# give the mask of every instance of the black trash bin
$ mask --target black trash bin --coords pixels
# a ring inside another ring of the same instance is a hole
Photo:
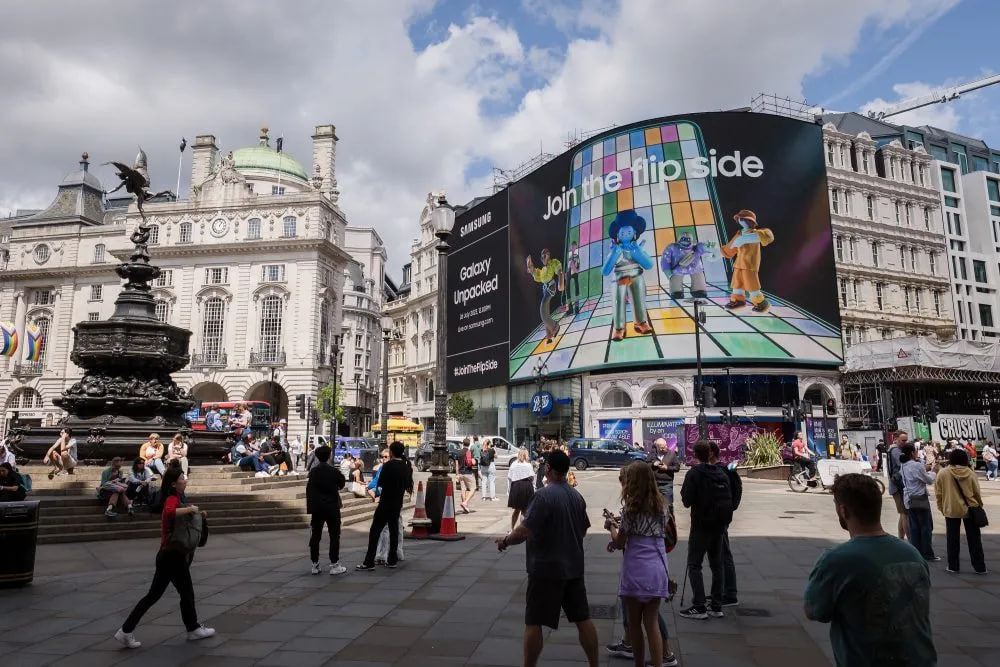
[[[39,501],[0,502],[0,588],[26,585],[33,580],[38,529]]]

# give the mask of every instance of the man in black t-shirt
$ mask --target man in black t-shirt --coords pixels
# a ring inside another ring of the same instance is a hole
[[[577,625],[580,643],[591,667],[598,665],[598,640],[596,628],[590,618],[584,578],[584,558],[583,539],[590,525],[586,510],[586,503],[581,494],[566,482],[570,461],[568,455],[557,448],[548,453],[545,465],[547,485],[535,493],[522,522],[512,532],[496,541],[498,550],[503,551],[510,546],[526,542],[526,568],[529,575],[526,602],[524,648],[524,664],[530,667],[536,665],[543,646],[542,625],[557,629],[561,608],[569,621]]]
[[[380,490],[378,504],[373,517],[366,556],[362,564],[355,566],[358,571],[370,571],[375,569],[375,557],[378,541],[384,527],[388,526],[390,541],[386,567],[395,569],[398,555],[399,527],[399,520],[405,493],[412,493],[413,485],[412,471],[407,463],[402,460],[405,449],[401,442],[395,441],[388,447],[392,458],[384,464],[380,470],[378,483]]]

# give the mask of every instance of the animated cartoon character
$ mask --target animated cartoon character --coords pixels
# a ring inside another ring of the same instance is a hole
[[[761,260],[761,247],[771,244],[774,240],[774,235],[769,229],[759,228],[755,213],[747,209],[742,209],[734,217],[741,228],[720,251],[727,258],[735,258],[731,287],[732,291],[730,302],[724,308],[733,309],[745,306],[747,292],[753,306],[752,310],[761,313],[767,312],[771,306],[762,293],[759,272]]]
[[[527,271],[535,281],[541,284],[541,299],[539,309],[541,319],[546,329],[547,342],[551,343],[553,338],[558,334],[559,326],[551,314],[551,301],[557,290],[561,292],[565,290],[565,279],[562,264],[558,259],[552,258],[548,249],[543,249],[540,254],[542,264],[541,268],[535,268],[531,256],[526,257]]]
[[[570,279],[564,297],[564,302],[568,304],[568,309],[571,314],[579,314],[580,310],[580,300],[579,273],[581,264],[580,259],[580,253],[577,242],[573,241],[571,245],[567,258],[567,267]]]
[[[641,335],[649,334],[654,329],[648,324],[645,303],[646,286],[643,276],[644,271],[653,268],[654,262],[643,248],[644,241],[635,241],[646,229],[646,221],[632,209],[620,211],[610,226],[608,232],[612,242],[610,254],[603,268],[603,275],[607,276],[614,272],[616,281],[613,342],[623,340],[625,331],[626,299],[630,294],[635,323],[634,327],[636,332]]]
[[[684,276],[691,276],[691,294],[693,298],[707,298],[707,289],[703,259],[716,257],[713,251],[715,247],[715,242],[703,242],[695,243],[691,232],[682,232],[676,242],[670,244],[664,251],[661,257],[661,268],[670,281],[670,294],[675,299],[683,298]]]

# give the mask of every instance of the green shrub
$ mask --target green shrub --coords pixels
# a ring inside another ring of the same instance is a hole
[[[777,435],[769,431],[761,431],[751,436],[746,440],[745,447],[746,454],[744,464],[752,468],[757,468],[781,465],[783,462],[781,452],[783,444]]]

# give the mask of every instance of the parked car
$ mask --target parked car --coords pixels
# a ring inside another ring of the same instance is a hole
[[[498,468],[507,467],[516,460],[517,454],[517,448],[507,440],[501,436],[495,435],[479,435],[480,443],[489,439],[495,450],[495,456],[494,463]]]
[[[431,456],[433,449],[433,442],[424,442],[418,449],[414,459],[414,467],[421,472],[425,472],[430,469],[431,463]],[[449,459],[454,459],[463,448],[461,440],[448,438],[447,442]]]
[[[611,467],[621,467],[637,460],[646,460],[645,452],[633,450],[628,443],[619,440],[602,438],[574,438],[569,441],[569,454],[572,465],[578,470],[584,470],[590,466]]]

